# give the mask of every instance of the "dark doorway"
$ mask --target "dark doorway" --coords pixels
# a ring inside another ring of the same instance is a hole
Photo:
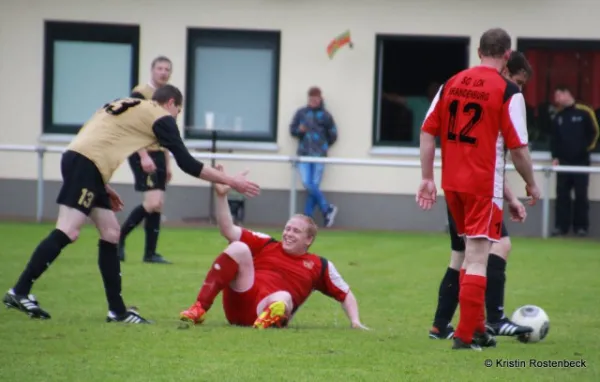
[[[554,104],[554,91],[556,86],[568,86],[577,101],[594,109],[596,116],[600,116],[600,41],[588,40],[532,39],[521,38],[517,40],[517,49],[525,54],[533,69],[533,75],[526,85],[523,90],[527,106],[528,125],[529,137],[533,150],[540,151],[548,151],[551,132],[552,121],[557,110]],[[597,144],[594,151],[599,152],[600,148]]]
[[[376,61],[376,79],[373,139],[374,145],[401,146],[418,146],[420,127],[432,100],[440,85],[453,75],[469,66],[469,38],[463,37],[384,36],[380,34],[377,38]]]

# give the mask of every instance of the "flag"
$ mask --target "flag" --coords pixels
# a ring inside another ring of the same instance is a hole
[[[338,50],[347,44],[350,48],[354,48],[351,39],[350,32],[349,30],[339,35],[331,41],[327,47],[327,54],[331,60]]]

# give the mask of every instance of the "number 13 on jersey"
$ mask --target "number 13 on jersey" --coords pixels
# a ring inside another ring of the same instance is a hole
[[[447,140],[451,142],[455,142],[477,146],[477,139],[474,135],[474,131],[482,118],[483,108],[480,104],[474,102],[470,102],[463,104],[458,100],[454,100],[449,103],[449,118],[448,125]]]

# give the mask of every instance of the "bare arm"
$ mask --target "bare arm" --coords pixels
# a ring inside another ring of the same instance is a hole
[[[352,292],[353,291],[349,291],[342,305],[343,308],[347,316],[351,323],[360,323],[359,312],[358,304],[356,299]]]
[[[161,146],[167,148],[173,155],[178,166],[189,175],[214,183],[221,183],[229,185],[234,185],[234,178],[213,168],[205,166],[191,155],[184,144],[179,133],[175,119],[172,117],[163,117],[155,122],[153,130]]]
[[[509,203],[515,199],[516,197],[510,188],[509,183],[508,185],[508,180],[505,175],[504,184],[504,200]]]
[[[531,186],[535,185],[535,181],[531,158],[530,155],[528,146],[525,146],[510,150],[512,161],[517,171],[521,176],[527,185]]]
[[[216,189],[216,207],[215,205],[216,218],[220,233],[225,238],[230,242],[239,241],[241,237],[242,233],[241,227],[234,225],[228,202],[227,193],[222,194],[217,187]],[[217,186],[228,187],[221,185],[215,185]]]
[[[434,170],[435,148],[436,144],[434,136],[424,131],[421,131],[420,138],[420,155],[422,175],[422,179],[434,179]]]

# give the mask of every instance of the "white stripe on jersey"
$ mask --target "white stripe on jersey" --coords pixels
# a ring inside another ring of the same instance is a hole
[[[509,114],[512,125],[518,137],[521,144],[526,146],[528,143],[528,136],[526,116],[526,107],[524,98],[522,93],[515,93],[511,98],[509,102]]]
[[[498,135],[496,142],[496,155],[495,168],[493,188],[493,196],[496,198],[503,198],[504,192],[505,163],[505,154],[504,150],[505,146],[505,141],[501,131]]]
[[[345,293],[348,293],[350,289],[349,285],[348,285],[337,270],[332,262],[328,261],[328,276],[333,285]]]
[[[439,101],[441,95],[441,91],[442,91],[444,85],[441,85],[436,94],[423,120],[423,125],[427,119],[431,113],[432,113],[436,106]]]

